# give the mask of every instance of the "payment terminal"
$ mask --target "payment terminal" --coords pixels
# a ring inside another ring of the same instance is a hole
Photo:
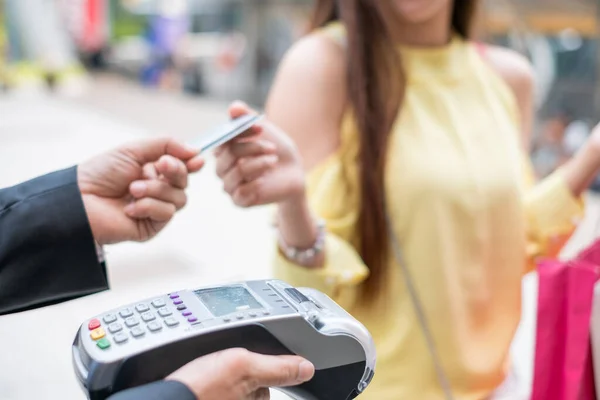
[[[259,280],[185,290],[158,296],[114,309],[86,320],[79,329],[72,347],[72,357],[76,376],[90,400],[104,399],[116,392],[161,379],[195,358],[228,348],[241,347],[253,352],[270,355],[299,355],[311,361],[315,367],[315,375],[312,380],[299,386],[279,389],[294,399],[311,400],[346,400],[355,398],[365,390],[373,377],[376,359],[374,343],[367,329],[326,295],[314,289],[295,288],[279,280]]]

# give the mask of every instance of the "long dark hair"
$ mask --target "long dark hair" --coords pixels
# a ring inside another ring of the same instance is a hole
[[[359,132],[360,142],[360,152],[359,156],[360,174],[361,201],[358,225],[360,240],[359,252],[363,260],[370,270],[370,276],[363,286],[365,295],[370,298],[379,291],[387,264],[389,248],[384,205],[384,175],[388,137],[396,118],[404,96],[404,76],[395,45],[386,30],[380,10],[373,0],[317,0],[313,15],[311,27],[314,30],[334,21],[340,21],[345,25],[347,33],[347,84],[351,109]],[[465,38],[469,38],[478,0],[454,0],[452,20],[453,31]]]

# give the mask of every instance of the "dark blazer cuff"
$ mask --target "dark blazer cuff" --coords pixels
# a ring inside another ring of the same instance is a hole
[[[197,400],[195,396],[189,388],[181,382],[175,381],[161,381],[122,391],[111,396],[106,400],[178,400]]]
[[[77,181],[77,167],[73,167],[31,180],[11,188],[0,190],[0,264],[0,314],[21,311],[62,302],[108,289],[108,279],[104,263],[99,262],[91,230]]]

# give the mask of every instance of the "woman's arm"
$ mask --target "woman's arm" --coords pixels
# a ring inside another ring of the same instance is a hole
[[[527,245],[528,269],[535,268],[535,261],[539,256],[556,257],[574,232],[583,214],[582,202],[579,198],[593,180],[600,167],[600,155],[597,134],[593,135],[574,157],[552,174],[539,182],[535,182],[533,168],[529,159],[529,149],[533,115],[533,71],[529,63],[525,58],[510,50],[491,46],[486,54],[489,62],[509,86],[515,97],[520,124],[520,129],[523,135],[523,179],[527,188],[523,200],[527,222]]]
[[[528,154],[530,149],[531,136],[534,108],[533,104],[534,74],[531,65],[525,58],[513,51],[498,47],[491,46],[486,53],[487,58],[492,66],[511,88],[515,96],[521,120],[521,131],[523,135],[523,150]],[[597,126],[595,132],[575,156],[561,167],[559,172],[563,177],[566,184],[576,198],[580,196],[589,186],[600,171],[600,131]]]
[[[268,99],[266,110],[268,118],[290,136],[298,148],[305,171],[309,171],[335,152],[340,144],[340,126],[346,106],[346,86],[345,59],[343,49],[331,39],[322,34],[314,34],[297,43],[289,52],[282,63]],[[317,239],[316,220],[309,207],[305,192],[279,203],[278,212],[278,225],[280,233],[287,245],[297,248],[311,248]],[[313,260],[313,266],[323,265],[323,254]]]

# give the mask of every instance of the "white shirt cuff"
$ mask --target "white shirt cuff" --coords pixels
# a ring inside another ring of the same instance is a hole
[[[96,241],[94,241],[96,249],[97,256],[98,258],[98,262],[101,263],[101,264],[105,262],[105,253],[103,247],[99,245]]]

